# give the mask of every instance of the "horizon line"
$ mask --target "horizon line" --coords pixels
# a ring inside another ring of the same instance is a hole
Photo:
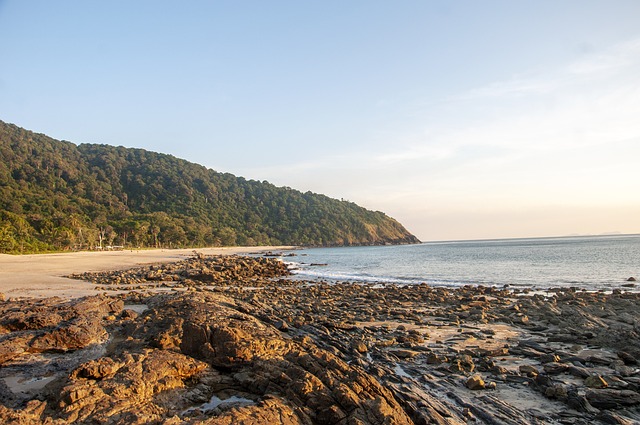
[[[601,234],[573,234],[565,235],[543,236],[529,236],[515,237],[493,238],[463,239],[439,240],[431,240],[421,241],[421,244],[434,243],[443,243],[466,242],[483,242],[513,240],[543,239],[552,239],[575,238],[612,237],[621,237],[640,236],[640,233],[605,233]]]

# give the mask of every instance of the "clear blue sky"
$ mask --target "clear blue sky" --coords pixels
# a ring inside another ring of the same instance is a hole
[[[76,143],[104,143],[166,152],[217,170],[346,199],[393,216],[423,240],[640,232],[640,0],[586,1],[290,1],[34,1],[0,0],[0,120]]]

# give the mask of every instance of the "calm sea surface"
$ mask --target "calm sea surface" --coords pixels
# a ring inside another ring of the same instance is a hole
[[[455,242],[435,242],[416,245],[369,247],[327,248],[307,249],[295,252],[297,256],[283,258],[297,268],[295,272],[299,278],[364,282],[389,282],[402,284],[427,283],[436,286],[460,286],[470,284],[540,288],[561,287],[577,287],[589,289],[613,289],[629,283],[625,280],[633,275],[639,280],[637,287],[631,290],[640,290],[640,235],[615,236],[517,239]]]

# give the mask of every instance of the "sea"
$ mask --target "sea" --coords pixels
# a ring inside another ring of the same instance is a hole
[[[294,272],[294,278],[299,279],[331,282],[340,281],[376,283],[415,284],[426,283],[433,286],[456,287],[467,285],[477,285],[545,290],[572,287],[589,290],[607,290],[620,289],[640,292],[640,235],[615,235],[617,236],[561,237],[438,242],[430,242],[413,245],[359,247],[315,248],[291,251],[283,258]],[[627,280],[631,277],[638,279],[637,285]]]

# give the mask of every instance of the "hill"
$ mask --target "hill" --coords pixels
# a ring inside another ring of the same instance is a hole
[[[93,144],[76,144],[58,140],[0,121],[0,252],[7,253],[55,251],[112,246],[137,247],[191,247],[233,245],[293,245],[316,246],[367,245],[413,243],[420,242],[399,223],[381,212],[367,210],[351,202],[336,200],[323,195],[294,190],[215,171],[173,156],[144,150]]]

